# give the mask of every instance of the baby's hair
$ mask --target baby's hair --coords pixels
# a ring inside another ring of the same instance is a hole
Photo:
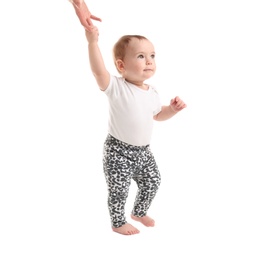
[[[130,41],[134,38],[141,40],[149,40],[145,37],[140,35],[125,35],[120,38],[119,39],[115,44],[113,48],[113,55],[115,66],[116,64],[116,60],[121,59],[119,60],[123,60],[125,56],[126,52],[126,49]],[[117,69],[117,66],[116,67]]]

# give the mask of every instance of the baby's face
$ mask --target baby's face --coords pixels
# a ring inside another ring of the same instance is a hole
[[[140,40],[134,37],[130,42],[127,48],[125,56],[123,61],[124,63],[124,68],[122,72],[122,76],[130,81],[143,81],[153,76],[155,72],[156,68],[155,59],[155,52],[153,44],[149,41],[144,39]]]

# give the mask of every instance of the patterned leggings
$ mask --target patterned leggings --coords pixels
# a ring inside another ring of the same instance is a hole
[[[103,167],[107,185],[108,187],[108,205],[112,227],[119,227],[127,223],[125,216],[125,206],[129,191],[129,187],[132,179],[137,183],[138,189],[132,214],[139,217],[145,216],[158,189],[161,181],[160,173],[157,166],[153,155],[150,149],[149,145],[145,146],[134,146],[120,141],[108,134],[104,144],[103,159]]]

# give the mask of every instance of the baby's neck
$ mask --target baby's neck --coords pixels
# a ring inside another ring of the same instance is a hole
[[[141,89],[146,90],[150,89],[149,88],[149,86],[143,82],[138,82],[130,81],[126,79],[125,78],[126,81],[136,86]]]

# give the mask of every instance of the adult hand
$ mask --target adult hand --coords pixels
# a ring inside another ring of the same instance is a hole
[[[76,13],[79,19],[81,24],[86,30],[90,30],[90,27],[93,26],[92,20],[101,21],[101,19],[91,14],[84,0],[69,0],[73,5]]]

